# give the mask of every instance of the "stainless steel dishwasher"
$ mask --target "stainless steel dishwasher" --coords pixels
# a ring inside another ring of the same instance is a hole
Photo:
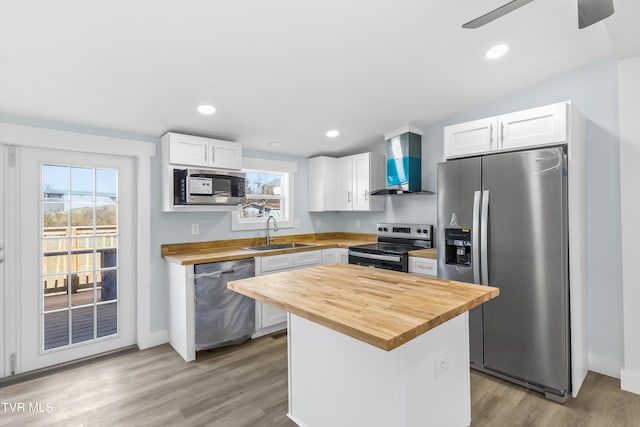
[[[254,258],[246,259],[195,265],[194,273],[195,303],[195,351],[203,350],[240,343],[249,339],[255,330],[255,303],[253,299],[227,289],[227,282],[255,276],[255,263]]]

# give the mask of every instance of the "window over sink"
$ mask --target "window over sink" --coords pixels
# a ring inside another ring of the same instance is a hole
[[[246,174],[246,203],[232,213],[232,231],[264,229],[267,218],[271,215],[275,217],[280,228],[290,228],[294,226],[294,178],[297,167],[297,163],[253,158],[243,158],[243,170]]]

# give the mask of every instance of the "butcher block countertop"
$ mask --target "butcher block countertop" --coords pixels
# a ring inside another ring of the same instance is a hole
[[[229,282],[228,288],[250,297],[267,303],[387,351],[394,349],[437,326],[499,295],[499,288],[464,283],[348,264],[330,264],[284,272]]]
[[[437,259],[437,252],[436,248],[432,248],[428,249],[416,250],[409,252],[409,256],[424,258]]]
[[[243,239],[177,244],[162,245],[161,251],[164,258],[176,263],[183,265],[197,264],[255,257],[276,255],[297,252],[334,248],[348,248],[352,246],[367,244],[377,241],[377,236],[373,234],[335,232],[331,233],[306,234],[282,236],[274,236],[272,244],[296,242],[311,245],[302,247],[257,251],[245,249],[247,247],[262,245],[266,242],[264,238]]]

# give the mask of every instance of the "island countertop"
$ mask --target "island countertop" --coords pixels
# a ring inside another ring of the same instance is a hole
[[[391,350],[451,319],[499,295],[499,288],[471,284],[348,264],[330,264],[228,282],[228,288],[250,297],[267,303],[387,351]]]

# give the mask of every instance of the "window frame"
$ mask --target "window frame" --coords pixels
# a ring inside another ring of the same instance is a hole
[[[277,223],[279,228],[293,228],[295,223],[295,174],[297,171],[297,163],[282,161],[254,158],[243,158],[243,172],[258,172],[278,174],[285,174],[281,190],[281,207],[284,211],[283,218],[277,218]],[[239,219],[239,208],[231,212],[231,231],[237,231],[260,230],[265,228],[265,218],[247,219]]]

